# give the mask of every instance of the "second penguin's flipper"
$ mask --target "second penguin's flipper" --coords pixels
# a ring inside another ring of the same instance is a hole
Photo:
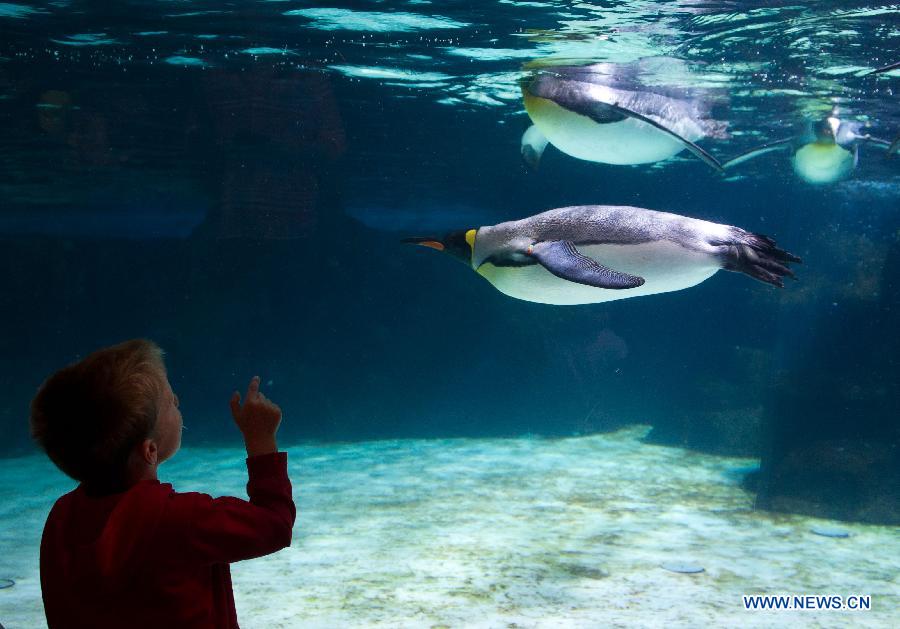
[[[594,102],[590,104],[593,111],[608,109],[623,116],[633,118],[650,125],[674,138],[678,141],[690,152],[708,165],[716,170],[721,172],[723,168],[722,164],[712,155],[698,145],[649,117],[628,109],[618,106],[620,105],[598,102]],[[602,122],[603,116],[597,116]]]
[[[900,152],[900,137],[899,137],[893,141],[888,149],[888,154],[889,156]]]
[[[633,288],[643,285],[645,281],[643,278],[616,271],[608,268],[579,252],[571,241],[545,241],[536,243],[528,247],[527,254],[534,257],[539,263],[551,273],[556,276],[569,281],[599,288],[614,289],[624,289]]]
[[[794,138],[788,138],[768,143],[749,150],[723,163],[722,168],[727,169],[736,166],[744,162],[767,153],[778,150],[787,149],[794,142]]]

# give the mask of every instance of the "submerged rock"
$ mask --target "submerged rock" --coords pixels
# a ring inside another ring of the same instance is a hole
[[[900,471],[898,467],[898,452],[895,444],[858,439],[820,441],[796,448],[779,460],[770,462],[757,499],[757,506],[771,511],[801,513],[827,518],[885,524],[900,524]]]
[[[673,572],[685,574],[695,574],[704,572],[705,570],[702,566],[688,562],[667,562],[660,564],[660,567],[666,570]]]
[[[709,453],[733,456],[757,456],[759,451],[761,415],[762,406],[729,408],[681,414],[655,426],[645,439],[647,443],[678,446]]]
[[[835,538],[848,538],[850,535],[848,531],[831,527],[815,526],[809,530],[814,534],[821,536]]]
[[[889,525],[900,525],[900,432],[897,420],[897,401],[900,396],[900,382],[897,378],[896,356],[900,353],[900,298],[896,279],[900,276],[900,239],[893,239],[885,255],[866,258],[868,276],[875,282],[874,299],[841,302],[828,310],[828,316],[819,319],[815,334],[797,348],[802,359],[791,367],[764,413],[763,432],[765,436],[759,476],[744,484],[748,489],[754,481],[758,486],[757,507],[773,511],[809,514],[817,517]]]

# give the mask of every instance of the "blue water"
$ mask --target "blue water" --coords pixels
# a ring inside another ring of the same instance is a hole
[[[239,494],[244,482],[240,437],[231,422],[227,398],[253,374],[284,411],[279,443],[289,449],[300,516],[291,549],[234,567],[238,613],[244,626],[693,626],[709,624],[888,627],[898,599],[895,549],[900,513],[900,159],[886,149],[900,134],[900,69],[883,69],[900,61],[900,5],[869,2],[616,1],[356,2],[323,6],[301,1],[87,2],[0,2],[0,330],[0,582],[0,623],[42,626],[37,559],[41,523],[54,498],[72,486],[36,449],[28,434],[29,402],[46,375],[98,348],[136,336],[160,343],[185,420],[184,450],[160,472],[179,489]],[[581,204],[620,204],[670,212],[766,234],[803,261],[782,290],[724,270],[691,289],[594,305],[552,306],[509,298],[451,257],[400,240],[474,228]],[[763,144],[789,139],[780,149],[719,172],[686,151],[656,163],[620,166],[580,160],[550,145],[536,170],[522,162],[520,139],[530,124],[519,85],[537,66],[599,64],[630,88],[685,97],[706,126],[695,143],[721,163]],[[860,135],[853,167],[832,183],[809,184],[792,167],[792,155],[827,116],[844,121]],[[872,594],[873,613],[749,615],[740,609],[741,593]],[[662,567],[704,569],[693,575]]]
[[[900,71],[871,72],[900,59],[900,6],[841,2],[440,2],[361,2],[326,8],[303,2],[142,2],[0,3],[0,233],[5,278],[0,343],[2,455],[32,453],[26,422],[30,398],[47,373],[101,346],[141,335],[165,347],[171,380],[183,404],[187,445],[234,444],[226,403],[231,390],[259,372],[268,394],[285,408],[284,441],[352,441],[404,437],[566,436],[608,431],[637,422],[654,426],[649,441],[762,459],[761,473],[746,478],[761,507],[888,524],[900,523],[898,282],[900,278],[900,160],[873,143],[861,143],[856,169],[840,182],[812,186],[793,173],[788,153],[771,153],[720,175],[687,153],[652,165],[617,166],[580,161],[550,146],[536,172],[520,160],[520,137],[529,124],[518,83],[528,61],[561,59],[625,66],[650,57],[679,61],[644,80],[701,94],[720,130],[696,142],[722,161],[765,142],[802,135],[805,124],[834,112],[888,143],[900,134]],[[768,234],[804,261],[783,291],[726,271],[689,290],[590,306],[554,307],[510,299],[445,255],[400,244],[400,238],[491,224],[573,204],[625,204],[678,213]]]

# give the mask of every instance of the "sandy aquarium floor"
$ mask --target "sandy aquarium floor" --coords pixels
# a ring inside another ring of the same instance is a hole
[[[534,439],[394,441],[289,448],[290,468],[299,511],[292,547],[273,556],[232,565],[239,620],[244,628],[307,627],[688,627],[707,626],[776,627],[896,627],[900,621],[900,529],[753,512],[750,497],[738,487],[740,472],[756,461],[716,457],[639,443],[647,428],[634,427],[611,434],[555,440]],[[41,526],[53,499],[73,485],[39,456],[0,460],[0,578],[15,579],[15,586],[0,590],[0,621],[7,629],[43,627],[37,564]],[[244,496],[245,472],[241,448],[184,449],[160,471],[178,489]],[[745,611],[741,594],[871,594],[871,611]],[[702,574],[668,572],[661,564],[681,562],[704,567]],[[821,525],[849,532],[848,538],[825,537],[810,532]]]

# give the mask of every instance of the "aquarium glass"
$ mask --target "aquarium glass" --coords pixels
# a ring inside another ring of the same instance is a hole
[[[231,566],[237,616],[243,627],[897,627],[900,615],[900,5],[850,1],[599,0],[595,2],[426,0],[351,2],[172,0],[0,2],[0,389],[0,626],[46,627],[39,571],[41,531],[55,499],[77,486],[36,446],[29,432],[29,404],[45,377],[97,349],[136,337],[160,344],[185,425],[181,450],[158,473],[177,490],[246,498],[245,448],[229,411],[229,396],[259,374],[262,392],[284,411],[277,444],[285,451],[298,515],[289,548]]]

